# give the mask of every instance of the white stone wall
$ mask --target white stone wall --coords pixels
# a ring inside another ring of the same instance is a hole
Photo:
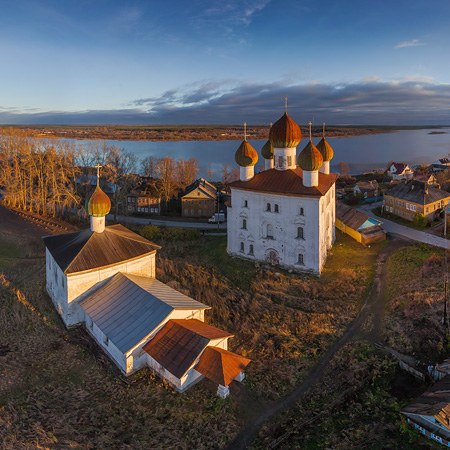
[[[248,191],[232,188],[231,193],[231,206],[228,210],[228,254],[253,260],[266,261],[271,258],[270,254],[278,256],[278,262],[282,266],[300,271],[308,271],[319,274],[326,260],[327,251],[333,244],[335,237],[335,189],[334,185],[324,197],[307,197],[283,195]],[[298,235],[298,227],[303,228],[303,237]],[[303,255],[303,265],[299,261],[299,255]],[[270,204],[270,211],[267,210],[267,204]],[[253,255],[250,247],[253,246]]]
[[[59,267],[50,253],[48,249],[46,249],[46,288],[48,293],[54,304],[56,309],[67,325],[66,321],[69,314],[69,309],[67,299],[67,277]]]

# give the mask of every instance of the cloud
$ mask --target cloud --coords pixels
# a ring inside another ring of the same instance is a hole
[[[289,113],[300,123],[306,123],[310,120],[335,124],[450,124],[450,84],[442,84],[415,77],[409,79],[386,81],[381,81],[374,78],[359,82],[332,84],[316,83],[292,84],[288,85],[284,82],[260,83],[243,82],[238,80],[210,81],[184,86],[165,92],[160,97],[143,98],[133,101],[130,108],[111,110],[92,110],[76,112],[60,112],[56,111],[35,113],[10,111],[0,108],[0,123],[35,123],[70,124],[109,123],[188,124],[239,124],[245,121],[251,124],[267,124],[274,121],[283,113],[285,96],[289,97]]]
[[[411,39],[413,40],[402,41],[396,44],[394,48],[398,49],[403,48],[413,47],[422,46],[426,45],[426,44],[418,39]]]

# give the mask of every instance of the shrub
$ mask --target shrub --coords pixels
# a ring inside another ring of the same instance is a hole
[[[422,214],[419,213],[415,214],[413,222],[414,225],[421,228],[425,228],[426,227],[428,223],[428,219]]]
[[[141,228],[140,230],[140,234],[147,239],[151,240],[180,241],[191,241],[196,240],[200,238],[200,234],[199,230],[195,229],[185,228],[164,228],[153,225],[149,225]]]

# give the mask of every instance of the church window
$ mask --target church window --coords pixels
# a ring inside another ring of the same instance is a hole
[[[277,213],[279,212],[279,206],[280,205],[276,204],[274,206],[274,212]]]
[[[269,239],[274,239],[273,226],[270,224],[268,224],[267,227],[266,237]]]
[[[300,239],[304,239],[304,231],[303,227],[297,227],[297,238]]]
[[[302,254],[298,254],[298,259],[297,263],[300,265],[304,265],[304,255]]]
[[[300,215],[303,216],[304,214],[304,208],[302,207],[300,207]]]
[[[244,252],[244,242],[241,242],[240,245],[240,251],[243,252]]]
[[[272,204],[268,203],[266,205],[266,211],[271,211],[271,205]]]
[[[283,158],[284,157],[280,156],[278,158],[278,165],[280,168],[283,167]]]
[[[108,346],[109,344],[109,340],[108,336],[104,335],[103,336],[103,342],[105,346]]]
[[[242,229],[245,229],[246,231],[247,227],[247,221],[248,220],[244,219],[242,221]]]
[[[248,200],[244,200],[244,207],[247,208],[248,206]]]
[[[291,166],[292,164],[292,156],[288,156],[287,159],[288,166]]]
[[[249,253],[250,255],[254,255],[254,248],[253,244],[250,244],[249,247]]]

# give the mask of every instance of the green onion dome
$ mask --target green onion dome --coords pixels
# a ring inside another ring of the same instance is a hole
[[[323,158],[323,161],[331,161],[334,155],[334,153],[333,149],[324,136],[317,145],[317,148],[320,152]]]
[[[110,211],[111,207],[111,202],[107,194],[101,189],[99,185],[97,185],[87,204],[87,211],[90,216],[97,217],[103,217],[107,215]]]
[[[297,146],[300,142],[302,136],[300,128],[290,116],[286,113],[270,128],[269,138],[274,148],[292,148]]]
[[[273,158],[274,156],[272,143],[269,139],[263,146],[261,150],[262,157],[268,160]]]
[[[238,165],[242,167],[254,166],[258,160],[258,154],[254,147],[249,143],[245,139],[236,151],[235,156],[235,160]]]
[[[310,141],[306,146],[300,153],[298,157],[297,163],[303,170],[310,171],[315,171],[319,170],[323,163],[323,159],[322,155],[315,145]]]

